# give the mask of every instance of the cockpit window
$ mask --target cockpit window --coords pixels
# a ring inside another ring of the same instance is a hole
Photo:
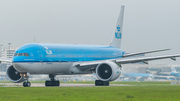
[[[28,57],[30,55],[27,53],[15,53],[14,56],[24,56]]]

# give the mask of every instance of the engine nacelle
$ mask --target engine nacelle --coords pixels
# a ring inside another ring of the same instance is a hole
[[[24,77],[20,76],[20,72],[17,71],[13,66],[12,64],[10,67],[9,66],[6,72],[8,78],[11,82],[18,83],[22,82],[28,79],[26,78],[28,77]]]
[[[100,79],[102,81],[113,81],[117,79],[120,75],[121,74],[120,69],[120,67],[116,64],[113,62],[108,61],[110,62],[105,62],[98,65],[96,69],[96,74],[99,80]]]

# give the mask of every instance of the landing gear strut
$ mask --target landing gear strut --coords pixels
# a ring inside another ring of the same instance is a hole
[[[23,82],[23,87],[30,87],[31,85],[31,84],[28,79],[30,75],[31,74],[25,73],[21,73],[20,76],[27,79],[27,81],[25,82]]]
[[[95,82],[95,86],[109,86],[109,81],[105,81],[97,80]]]
[[[59,86],[60,84],[59,80],[55,80],[55,75],[51,74],[49,74],[49,78],[52,80],[46,80],[45,85],[46,86]]]

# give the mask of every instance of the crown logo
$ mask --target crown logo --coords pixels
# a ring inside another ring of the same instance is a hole
[[[120,31],[120,28],[118,24],[117,31]]]

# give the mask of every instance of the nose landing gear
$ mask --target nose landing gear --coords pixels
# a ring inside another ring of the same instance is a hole
[[[24,82],[23,85],[25,87],[30,87],[31,85],[31,83],[27,81],[28,82]]]
[[[25,82],[23,82],[23,87],[30,87],[31,85],[31,84],[28,80],[28,79],[30,75],[29,73],[21,73],[20,76],[27,79],[27,81]]]
[[[55,80],[55,75],[51,74],[49,74],[49,78],[52,80],[46,80],[45,85],[46,86],[59,86],[60,84],[59,80]]]

